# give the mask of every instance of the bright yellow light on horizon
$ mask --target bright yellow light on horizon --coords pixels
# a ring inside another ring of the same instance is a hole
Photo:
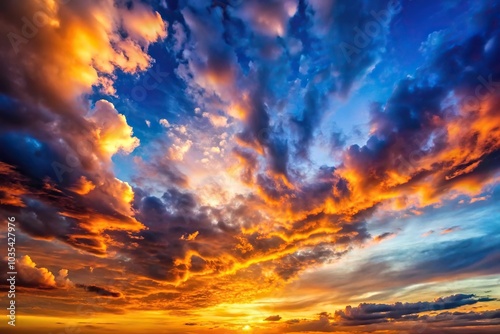
[[[252,328],[248,325],[246,325],[243,327],[243,331],[250,331],[251,329]]]

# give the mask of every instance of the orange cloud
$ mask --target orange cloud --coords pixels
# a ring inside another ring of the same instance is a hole
[[[4,181],[0,181],[0,204],[9,206],[24,207],[25,205],[22,200],[22,196],[28,193],[28,192],[23,185],[24,178],[16,171],[14,167],[10,165],[0,161],[0,174],[4,180],[9,180],[8,183]]]
[[[104,100],[97,101],[89,119],[95,125],[95,134],[98,146],[104,157],[109,159],[113,155],[119,152],[130,153],[139,145],[139,140],[135,137],[133,137],[133,132],[131,127],[127,123],[125,116],[118,113],[113,104]]]
[[[64,289],[73,287],[74,285],[68,278],[68,269],[62,269],[60,270],[57,277],[47,269],[38,267],[27,254],[17,261],[17,268],[22,285],[30,287],[45,289],[60,288],[64,288]]]
[[[60,3],[56,1],[36,0],[22,7],[25,11],[24,15],[29,18],[40,12],[50,24],[41,27],[32,39],[12,46],[20,51],[14,55],[23,66],[37,72],[39,77],[44,78],[45,83],[51,90],[60,91],[61,95],[69,99],[79,97],[82,92],[89,92],[92,85],[103,84],[102,75],[112,75],[117,68],[130,73],[145,70],[152,61],[145,51],[150,43],[166,37],[166,24],[159,15],[140,2],[135,2],[130,9],[123,8],[111,1],[103,1],[98,4],[93,2],[78,4],[72,2]],[[104,86],[108,93],[112,91],[109,80]],[[123,38],[121,28],[129,35]],[[21,31],[14,31],[22,36]]]
[[[459,114],[446,120],[433,121],[433,127],[423,140],[413,143],[411,136],[393,143],[378,154],[377,161],[361,161],[369,156],[363,150],[371,150],[365,146],[360,150],[347,152],[344,157],[344,166],[339,170],[339,174],[348,180],[351,191],[350,206],[360,208],[367,208],[381,202],[406,198],[406,204],[399,208],[417,208],[432,205],[440,205],[444,200],[452,199],[461,194],[477,198],[488,186],[497,182],[498,178],[488,167],[490,155],[500,149],[500,119],[497,111],[500,106],[500,100],[492,95],[480,103],[476,110],[469,110],[459,107]],[[440,138],[439,146],[424,147],[424,142],[429,142],[433,138]],[[408,151],[405,146],[413,147],[413,151]],[[404,152],[405,156],[396,156],[400,152]],[[388,155],[385,159],[379,156]]]
[[[94,189],[95,189],[95,185],[84,176],[81,176],[77,183],[71,188],[69,189],[76,193],[80,195],[85,195],[87,194]]]

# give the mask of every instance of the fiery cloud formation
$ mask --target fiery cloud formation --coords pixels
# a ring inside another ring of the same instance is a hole
[[[90,333],[167,331],[171,333],[285,333],[289,332],[390,333],[494,333],[500,328],[497,297],[500,276],[498,239],[500,156],[500,49],[499,6],[490,1],[427,4],[403,0],[301,1],[86,1],[33,0],[21,3],[8,0],[1,4],[0,28],[4,36],[0,53],[0,145],[0,212],[18,221],[20,298],[29,318],[22,333],[57,330],[59,325],[83,327]],[[139,324],[128,321],[139,316],[145,320]]]
[[[43,289],[60,288],[65,288],[72,287],[73,283],[68,278],[68,269],[61,269],[58,273],[57,277],[46,268],[37,268],[36,264],[32,260],[28,255],[26,255],[20,259],[17,264],[19,269],[19,274],[22,285]]]

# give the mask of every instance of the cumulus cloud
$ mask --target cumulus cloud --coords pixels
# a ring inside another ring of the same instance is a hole
[[[159,124],[166,128],[169,128],[170,126],[170,124],[167,119],[160,119]]]
[[[31,256],[25,255],[16,262],[16,266],[18,271],[19,277],[18,275],[20,286],[43,289],[53,289],[57,288],[66,289],[73,287],[74,285],[68,277],[68,269],[61,269],[56,276],[46,268],[41,267],[37,267],[36,263],[32,261]]]
[[[20,66],[8,69],[12,76],[25,76],[36,82],[43,82],[47,88],[35,87],[47,93],[47,99],[54,99],[58,96],[66,98],[77,98],[82,90],[88,92],[91,86],[98,84],[102,74],[113,76],[114,70],[119,69],[132,73],[146,69],[152,60],[143,49],[156,40],[166,37],[166,25],[159,15],[140,2],[134,2],[130,8],[115,6],[112,1],[106,1],[98,5],[92,2],[83,4],[53,2],[40,0],[18,6],[7,3],[3,4],[2,31],[9,31],[9,38],[4,41],[2,57],[5,61],[14,57]],[[39,28],[32,23],[35,28],[31,34],[27,35],[22,32],[22,21],[18,21],[17,17],[33,18],[37,15],[43,17],[45,24]],[[128,34],[127,38],[120,36],[120,29]],[[60,86],[65,89],[60,91]]]
[[[95,124],[95,135],[101,151],[105,156],[110,157],[118,152],[131,153],[139,144],[139,140],[133,136],[132,128],[128,125],[125,116],[118,113],[113,104],[104,100],[101,100],[96,102],[89,120]]]
[[[206,112],[205,111],[202,115],[210,120],[210,121],[214,126],[219,127],[225,127],[227,124],[227,118],[223,116],[215,114],[211,114]]]
[[[169,155],[172,160],[181,161],[183,160],[185,155],[190,149],[193,143],[189,139],[182,143],[180,140],[177,140],[176,143],[172,144],[172,146],[168,149]]]
[[[146,5],[135,1],[126,6],[111,1],[86,3],[47,1],[39,0],[18,6],[7,3],[2,4],[0,29],[9,32],[9,38],[2,40],[1,62],[8,73],[0,88],[7,104],[3,104],[0,113],[2,133],[0,137],[1,144],[12,146],[19,154],[4,152],[0,155],[1,160],[10,167],[2,171],[20,182],[12,183],[10,195],[3,200],[23,209],[20,214],[28,218],[22,224],[29,233],[46,238],[57,238],[74,246],[99,254],[105,254],[107,237],[98,234],[107,229],[139,228],[143,225],[133,219],[130,205],[133,195],[132,187],[113,176],[111,157],[121,152],[127,155],[140,145],[125,117],[117,111],[112,104],[104,100],[97,100],[92,108],[86,97],[96,88],[102,88],[107,93],[115,94],[113,85],[117,71],[134,74],[147,69],[153,60],[147,53],[149,45],[166,37],[166,24],[159,15]],[[43,17],[44,24],[32,23],[33,28],[23,28],[22,16],[28,19]],[[58,227],[44,220],[49,217]],[[35,163],[38,169],[30,168]]]

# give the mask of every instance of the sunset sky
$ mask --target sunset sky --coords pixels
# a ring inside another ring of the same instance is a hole
[[[157,333],[270,334],[293,333],[500,333],[500,2],[491,0],[146,0],[1,0],[0,5],[0,265],[1,333],[46,334]],[[16,218],[17,327],[7,325],[7,217]]]

